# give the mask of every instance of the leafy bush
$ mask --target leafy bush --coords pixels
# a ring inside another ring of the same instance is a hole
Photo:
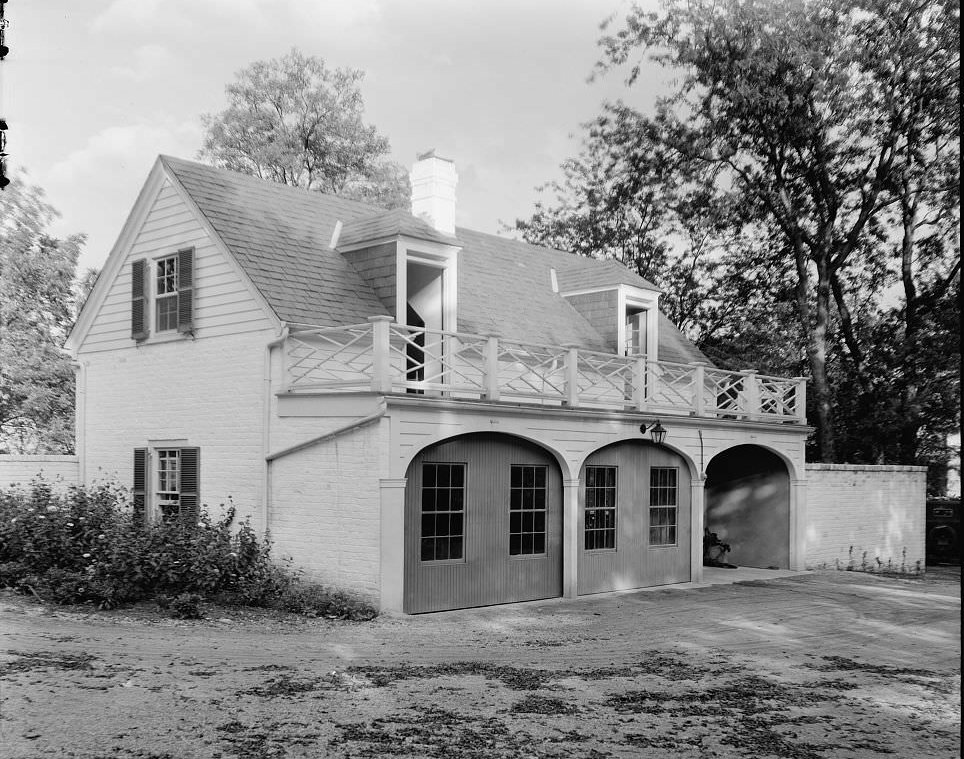
[[[92,602],[104,609],[151,597],[168,604],[175,615],[193,619],[192,598],[199,614],[200,599],[215,599],[222,603],[280,608],[307,615],[369,620],[376,614],[372,608],[344,593],[301,582],[299,576],[271,561],[269,541],[260,539],[246,519],[233,526],[236,512],[231,505],[223,518],[214,521],[202,507],[196,525],[175,521],[147,526],[134,518],[126,490],[110,484],[71,488],[65,495],[56,494],[47,482],[37,480],[26,490],[0,491],[0,584],[57,604]]]
[[[202,609],[202,596],[196,593],[181,593],[169,602],[170,615],[179,619],[202,619],[204,615]]]

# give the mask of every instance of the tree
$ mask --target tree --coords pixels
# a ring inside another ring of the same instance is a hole
[[[80,249],[85,239],[84,235],[72,235],[62,240],[49,236],[47,229],[57,213],[44,199],[42,189],[26,184],[21,174],[0,195],[0,450],[19,453],[73,453],[74,374],[70,359],[60,349],[73,322],[75,314],[73,280]]]
[[[873,331],[856,323],[853,305],[886,276],[888,262],[886,248],[894,235],[887,218],[895,208],[913,207],[915,193],[899,190],[904,177],[917,192],[933,186],[922,178],[924,165],[943,168],[949,192],[929,206],[951,208],[959,181],[951,170],[954,140],[959,140],[959,66],[958,5],[952,0],[870,0],[823,2],[792,0],[757,3],[746,0],[669,1],[659,16],[634,9],[619,32],[603,37],[602,71],[629,64],[629,85],[639,76],[641,54],[678,73],[677,90],[657,103],[655,117],[638,120],[645,128],[627,132],[609,128],[611,143],[627,156],[644,152],[655,139],[669,159],[670,171],[701,177],[710,192],[733,197],[733,228],[761,236],[775,230],[771,261],[776,268],[791,264],[796,317],[805,340],[817,425],[818,457],[825,461],[837,460],[834,392],[828,367],[838,333],[850,379],[868,393],[867,351],[860,339]],[[951,245],[936,245],[952,226],[945,222],[929,257],[912,248],[909,258],[918,265],[939,260],[944,293],[959,273]],[[605,129],[622,106],[611,106],[596,124]],[[904,356],[911,362],[916,352],[911,338]],[[913,321],[913,297],[903,313]],[[916,391],[908,384],[908,402]],[[907,432],[916,439],[917,426]]]
[[[215,165],[281,183],[376,203],[386,208],[407,207],[410,199],[406,171],[388,160],[389,141],[363,120],[364,104],[359,86],[364,73],[353,69],[329,69],[322,58],[304,55],[295,49],[281,58],[255,62],[237,73],[235,82],[226,87],[229,106],[219,114],[202,116],[206,131],[200,157],[211,160]]]

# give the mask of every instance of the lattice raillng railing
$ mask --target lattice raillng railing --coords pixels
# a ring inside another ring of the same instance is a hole
[[[646,389],[647,407],[673,409],[687,412],[695,408],[696,394],[696,367],[689,365],[669,362],[647,361],[647,385]]]
[[[389,336],[391,376],[391,386],[409,389],[458,392],[481,396],[484,392],[484,352],[487,339],[479,336],[394,324],[390,326]]]
[[[707,399],[705,406],[707,412],[725,416],[742,416],[748,414],[744,385],[745,375],[727,371],[706,368],[705,373]]]
[[[578,354],[578,400],[580,404],[602,404],[620,407],[633,404],[636,400],[634,389],[636,377],[637,358],[580,350]]]
[[[290,388],[304,389],[315,388],[346,389],[369,388],[371,380],[373,363],[372,348],[372,324],[350,325],[352,326],[295,331],[290,333],[285,342],[288,383]]]
[[[568,352],[567,348],[503,341],[499,341],[497,354],[499,378],[498,384],[500,395],[504,397],[520,397],[563,401],[566,396],[566,357]]]
[[[803,415],[801,410],[797,408],[797,397],[796,393],[798,381],[790,379],[761,375],[757,375],[759,391],[760,413],[765,416],[778,416],[796,418]]]

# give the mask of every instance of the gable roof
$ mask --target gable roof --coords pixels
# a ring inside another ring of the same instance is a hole
[[[337,221],[344,225],[336,244],[341,247],[402,235],[421,240],[459,246],[458,331],[494,335],[517,341],[558,345],[570,343],[602,352],[609,349],[602,337],[578,311],[551,288],[550,270],[554,268],[561,288],[626,285],[653,290],[658,288],[613,260],[599,260],[459,227],[454,239],[404,210],[386,211],[368,204],[283,185],[173,157],[159,157],[168,174],[181,186],[282,322],[334,327],[363,322],[370,316],[389,313],[372,288],[339,251],[330,247]],[[664,318],[660,324],[659,358],[687,361],[707,359]]]
[[[345,223],[341,234],[338,239],[338,247],[343,248],[353,244],[402,235],[421,240],[451,245],[460,245],[458,240],[437,230],[422,219],[415,217],[405,209],[394,209],[389,211],[379,210],[368,216]]]

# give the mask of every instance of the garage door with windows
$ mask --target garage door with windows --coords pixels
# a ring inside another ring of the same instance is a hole
[[[537,446],[509,435],[479,434],[454,438],[420,452],[408,468],[405,504],[405,568],[404,609],[408,614],[554,597],[562,594],[562,498],[561,473],[553,456]]]

